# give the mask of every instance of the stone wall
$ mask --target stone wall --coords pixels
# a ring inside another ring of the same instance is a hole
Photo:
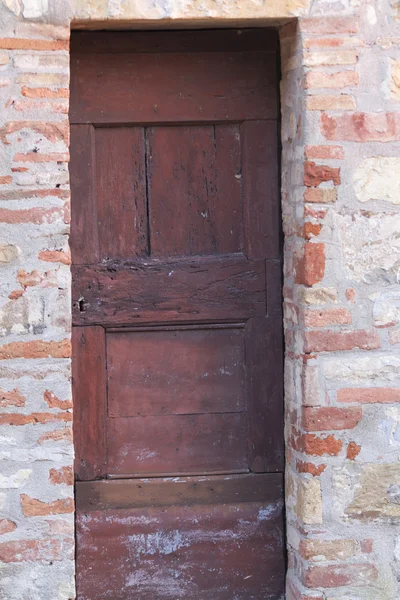
[[[399,271],[400,255],[400,3],[396,0],[216,0],[169,0],[0,0],[0,378],[0,562],[0,597],[9,600],[65,600],[74,598],[73,497],[70,368],[70,319],[68,141],[68,50],[70,26],[95,27],[100,23],[113,27],[159,27],[253,25],[277,25],[281,31],[282,61],[282,206],[285,237],[286,433],[287,444],[288,600],[394,600],[400,597],[400,311]]]

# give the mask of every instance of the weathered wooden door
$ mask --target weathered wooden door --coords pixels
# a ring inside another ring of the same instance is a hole
[[[77,543],[77,584],[79,600],[261,600],[282,598],[285,564],[283,530],[283,427],[278,174],[278,100],[276,64],[277,37],[274,31],[236,31],[147,33],[76,33],[72,35],[71,140],[73,295],[73,370],[76,465]]]

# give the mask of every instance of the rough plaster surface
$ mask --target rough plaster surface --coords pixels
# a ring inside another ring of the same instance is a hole
[[[400,97],[399,88],[400,40],[400,3],[394,0],[191,0],[0,0],[0,461],[0,596],[6,600],[66,600],[74,598],[73,513],[70,360],[69,188],[68,181],[68,43],[70,27],[152,28],[275,24],[281,31],[282,73],[282,205],[285,240],[285,285],[287,486],[288,600],[397,600],[400,596],[400,359],[399,238]]]

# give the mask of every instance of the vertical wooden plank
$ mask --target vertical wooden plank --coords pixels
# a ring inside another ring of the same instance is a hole
[[[95,191],[95,140],[94,127],[88,123],[83,125],[71,125],[71,154],[70,171],[71,193],[71,225],[70,244],[73,264],[92,264],[98,261],[98,242],[97,217]]]
[[[278,131],[276,121],[248,121],[241,125],[242,172],[243,184],[244,219],[245,237],[245,253],[250,258],[278,258],[280,253],[280,232],[281,228],[278,167]]]
[[[74,420],[75,475],[77,480],[91,480],[99,478],[106,474],[106,367],[105,344],[105,330],[97,325],[92,327],[74,327],[72,331],[72,347],[73,351],[72,368]]]
[[[273,319],[282,320],[283,310],[282,280],[283,276],[282,270],[282,260],[280,259],[265,260],[266,266],[266,272],[267,316]]]
[[[144,135],[144,128],[130,127],[96,128],[96,170],[100,259],[129,259],[148,254],[146,182]]]
[[[246,360],[248,396],[249,436],[249,466],[251,471],[257,473],[282,471],[284,467],[284,450],[283,433],[284,414],[283,391],[283,343],[280,319],[272,319],[267,316],[248,320],[246,327]]]
[[[213,214],[214,226],[214,233],[220,253],[227,253],[243,251],[243,239],[244,235],[243,228],[242,186],[241,167],[241,150],[239,125],[214,126],[215,149],[215,163],[218,176],[215,194],[215,203],[213,209],[215,216]]]
[[[147,133],[147,143],[149,194],[149,209],[151,225],[151,254],[156,257],[233,253],[242,251],[242,219],[240,169],[240,145],[238,125],[226,125],[224,126],[190,126],[150,128]]]

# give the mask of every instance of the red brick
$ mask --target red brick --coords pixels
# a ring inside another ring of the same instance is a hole
[[[307,96],[306,101],[306,110],[316,110],[320,111],[333,110],[355,110],[356,106],[355,101],[353,97],[347,94],[342,94],[338,95],[313,95]]]
[[[0,176],[0,185],[7,185],[12,183],[12,176]]]
[[[390,331],[389,332],[389,340],[392,345],[399,344],[400,342],[400,328],[397,328]]]
[[[319,594],[317,595],[307,593],[303,594],[300,590],[294,583],[293,581],[289,581],[287,585],[285,600],[324,600],[323,596]]]
[[[41,282],[43,278],[41,274],[36,270],[31,272],[27,272],[22,269],[18,271],[17,278],[18,283],[25,288],[29,287],[33,287],[37,285]]]
[[[305,53],[304,59],[304,63],[307,67],[330,66],[334,66],[353,65],[357,63],[359,53],[354,50],[342,50],[320,49],[320,51],[309,51]]]
[[[54,272],[50,271],[42,273],[40,273],[36,270],[29,273],[23,270],[18,271],[17,280],[24,289],[28,287],[34,287],[41,284],[45,287],[57,287],[57,281],[54,277]]]
[[[69,162],[69,153],[60,153],[42,154],[38,152],[32,152],[25,154],[19,153],[14,156],[14,162],[32,162],[36,163],[51,162]]]
[[[320,145],[318,146],[306,146],[305,150],[305,154],[306,158],[317,159],[344,159],[344,150],[342,146],[334,145]]]
[[[22,73],[18,75],[16,82],[19,84],[26,84],[30,86],[48,86],[65,87],[68,85],[69,79],[67,74],[59,73]]]
[[[17,527],[16,523],[8,519],[0,519],[0,535],[4,535],[4,534],[13,532]]]
[[[47,389],[44,393],[44,399],[47,404],[48,404],[49,408],[58,408],[64,410],[71,409],[72,407],[72,400],[61,400],[50,391]]]
[[[334,141],[350,141],[361,142],[376,141],[383,142],[400,140],[400,113],[359,113],[350,114],[345,114],[336,117],[332,117],[326,114],[321,114],[321,130],[323,135],[328,139]]]
[[[65,40],[70,40],[70,30],[69,26],[62,26],[43,23],[38,22],[36,23],[31,20],[19,21],[16,24],[15,32],[18,37],[32,37],[36,39]]]
[[[21,199],[26,200],[30,198],[43,198],[48,197],[69,198],[69,191],[57,188],[52,189],[30,189],[21,191],[19,190],[4,191],[0,191],[0,200],[17,200]]]
[[[0,544],[0,561],[5,563],[24,562],[32,562],[60,560],[64,558],[64,554],[61,541],[53,539],[45,539],[41,540],[33,539],[27,540],[19,540],[4,542]]]
[[[59,514],[70,513],[74,511],[74,502],[72,498],[66,498],[53,501],[48,503],[40,501],[25,494],[21,494],[22,509],[25,516],[45,516],[53,514]]]
[[[305,222],[303,230],[303,234],[304,238],[308,240],[314,237],[319,235],[322,227],[322,225],[309,222]]]
[[[324,219],[327,213],[327,210],[323,209],[316,210],[316,209],[306,206],[305,205],[304,212],[304,217],[307,218],[313,218],[321,220]],[[314,189],[316,188],[309,188],[309,190]]]
[[[345,294],[346,294],[346,298],[349,302],[354,303],[356,298],[356,290],[353,288],[347,288]]]
[[[303,284],[310,287],[323,279],[325,270],[325,245],[322,243],[306,243],[304,247],[304,253],[302,258],[297,261],[295,268],[295,279],[296,283]]]
[[[361,446],[357,445],[354,441],[350,442],[347,448],[347,457],[349,460],[353,460],[357,457],[361,450]]]
[[[51,483],[55,485],[64,484],[72,486],[74,483],[74,475],[73,470],[71,466],[65,466],[57,470],[53,468],[49,470],[49,479]]]
[[[33,39],[4,38],[0,38],[0,49],[15,50],[33,50],[40,51],[63,50],[69,50],[69,44],[68,40],[60,40],[52,41]]]
[[[304,201],[310,203],[324,203],[322,204],[332,203],[336,202],[337,198],[337,190],[333,188],[321,188],[311,187],[306,189],[304,195]]]
[[[319,408],[309,407],[303,407],[303,426],[306,431],[321,431],[334,430],[353,429],[359,422],[362,416],[362,412],[361,408],[318,407]]]
[[[14,406],[21,407],[25,406],[26,399],[19,391],[19,390],[15,388],[8,392],[0,389],[0,407]]]
[[[346,33],[350,34],[358,32],[358,19],[353,17],[314,17],[310,18],[306,18],[299,21],[300,30],[305,33],[324,34],[339,34]]]
[[[305,325],[308,327],[324,327],[328,325],[337,325],[350,324],[352,320],[350,312],[344,308],[335,308],[331,309],[305,310],[304,315]]]
[[[24,290],[13,290],[8,296],[8,298],[12,300],[16,300],[20,298],[24,293]]]
[[[13,101],[13,107],[16,111],[25,112],[23,111],[34,112],[32,113],[43,111],[53,113],[68,114],[68,103],[66,102],[50,100],[44,100],[38,101],[30,99],[28,100]]]
[[[0,346],[0,360],[15,358],[71,358],[71,343],[69,339],[65,339],[57,342],[53,341],[46,341],[40,340],[25,342],[13,342]]]
[[[373,549],[373,539],[365,539],[367,540],[362,540],[360,543],[361,552],[367,554],[372,553]]]
[[[320,560],[320,557],[327,561],[345,560],[355,555],[356,553],[356,544],[355,540],[347,539],[325,540],[319,539],[308,539],[304,540],[301,540],[299,550],[302,557],[307,560]]]
[[[11,224],[32,223],[38,224],[45,223],[50,223],[59,220],[66,222],[67,213],[64,207],[53,207],[49,208],[39,207],[34,207],[36,208],[13,210],[4,208],[0,208],[0,222]]]
[[[345,70],[332,73],[317,71],[309,71],[306,76],[305,88],[310,89],[342,89],[348,87],[354,87],[358,85],[359,81],[358,74],[353,70]]]
[[[71,256],[69,251],[67,252],[60,250],[44,250],[39,253],[39,259],[43,261],[50,262],[54,263],[59,262],[66,265],[71,265]]]
[[[50,98],[54,99],[61,98],[69,98],[69,93],[68,89],[64,88],[53,90],[46,88],[41,87],[39,88],[31,88],[24,86],[21,89],[22,95],[28,98]]]
[[[52,535],[71,535],[73,532],[73,525],[68,521],[60,519],[54,519],[46,521],[49,527],[49,533]]]
[[[61,122],[53,123],[52,122],[48,123],[39,121],[12,121],[7,123],[2,127],[0,129],[0,140],[5,144],[9,144],[10,142],[7,138],[7,136],[24,129],[30,130],[40,134],[47,138],[47,139],[53,143],[57,141],[64,141],[69,142],[69,134],[68,123]]]
[[[337,397],[338,402],[355,403],[361,404],[372,403],[396,403],[400,402],[400,388],[378,387],[372,387],[368,388],[343,388],[338,390]]]
[[[335,185],[339,185],[341,181],[340,176],[340,168],[332,167],[321,165],[317,165],[311,161],[307,161],[304,165],[304,185],[308,187],[317,187],[320,183],[325,182],[332,181]]]
[[[333,588],[346,586],[363,587],[368,587],[374,584],[378,576],[378,572],[375,565],[362,563],[360,564],[332,565],[328,566],[311,566],[305,572],[303,581],[306,586],[312,588]]]
[[[48,441],[53,441],[57,442],[64,441],[72,442],[73,438],[72,431],[72,427],[64,427],[66,428],[56,430],[45,433],[39,438],[38,443],[42,444]]]
[[[358,330],[346,331],[339,331],[326,330],[322,331],[312,331],[306,332],[305,341],[305,351],[309,353],[313,352],[328,351],[336,351],[351,350],[357,348],[367,350],[376,349],[380,347],[380,339],[378,334],[373,331]]]
[[[36,412],[31,414],[5,413],[0,414],[0,426],[5,424],[15,426],[20,426],[28,424],[45,424],[45,423],[61,421],[68,422],[72,421],[72,413],[65,412],[59,413],[40,413]]]
[[[325,471],[326,465],[324,464],[316,465],[312,463],[309,462],[297,461],[296,466],[298,474],[299,473],[306,473],[310,474],[315,477],[321,475],[321,473]]]
[[[295,445],[296,450],[315,456],[322,456],[326,454],[332,456],[337,456],[340,452],[342,448],[342,441],[334,437],[334,435],[330,435],[326,437],[320,437],[314,434],[305,433],[296,438]]]
[[[303,38],[303,47],[308,49],[317,48],[349,48],[353,49],[357,47],[364,47],[365,45],[364,41],[358,38],[352,37],[336,37],[313,37]]]

